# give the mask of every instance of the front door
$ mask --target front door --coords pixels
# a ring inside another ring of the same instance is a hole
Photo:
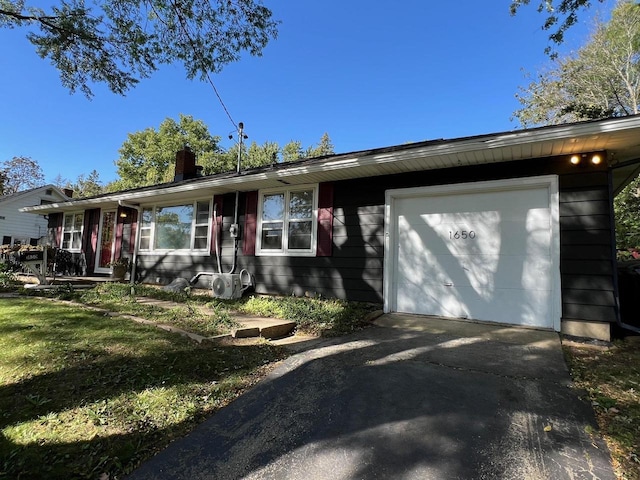
[[[98,273],[110,273],[111,269],[109,265],[112,262],[115,248],[116,210],[109,210],[107,211],[102,211],[99,228],[95,271]]]

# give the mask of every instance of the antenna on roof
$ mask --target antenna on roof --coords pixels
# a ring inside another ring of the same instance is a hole
[[[239,143],[238,148],[237,173],[240,173],[241,167],[241,162],[242,150],[243,140],[248,139],[248,136],[244,132],[244,126],[243,122],[239,122],[238,127],[238,141]],[[229,135],[230,140],[233,136]]]

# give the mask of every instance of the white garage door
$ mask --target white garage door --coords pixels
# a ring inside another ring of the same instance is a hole
[[[526,179],[387,191],[387,244],[385,270],[385,309],[389,311],[472,319],[556,329],[560,327],[560,302],[557,177]]]

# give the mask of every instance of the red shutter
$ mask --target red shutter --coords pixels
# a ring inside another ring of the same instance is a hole
[[[126,221],[126,217],[122,217],[120,214],[125,212],[124,207],[119,207],[116,212],[116,222],[115,239],[115,243],[114,260],[121,258],[122,250],[122,244],[124,228],[124,225]],[[127,216],[129,213],[127,210]]]
[[[129,242],[129,253],[133,254],[135,249],[136,236],[137,232],[138,222],[138,211],[135,209],[130,209],[129,212],[128,220],[131,226],[129,237],[130,235]]]
[[[50,230],[54,237],[55,246],[61,248],[63,224],[63,213],[54,213],[47,216],[49,217],[48,226]]]
[[[212,235],[210,249],[211,254],[215,254],[216,240],[219,249],[222,241],[221,235],[223,223],[223,195],[215,195],[213,198],[215,217],[212,213]]]
[[[319,185],[318,200],[318,222],[317,245],[316,256],[332,256],[332,237],[333,215],[333,183],[322,183]]]
[[[243,255],[251,256],[255,255],[256,236],[257,224],[258,191],[252,191],[246,193],[246,205],[244,221],[243,250]]]
[[[87,270],[90,274],[94,272],[96,256],[98,250],[99,240],[98,236],[100,221],[102,213],[101,209],[98,209],[85,210],[85,232],[90,231],[90,235],[84,234],[87,241],[87,247],[84,251],[87,264]],[[89,226],[89,230],[86,229],[88,221]]]

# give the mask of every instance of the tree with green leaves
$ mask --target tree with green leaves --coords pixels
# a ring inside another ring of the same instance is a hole
[[[178,121],[168,118],[161,123],[158,129],[150,128],[130,134],[119,150],[120,156],[116,163],[118,179],[106,186],[106,190],[111,192],[172,181],[175,170],[175,154],[186,145],[195,153],[197,164],[202,167],[202,174],[206,175],[234,171],[237,167],[239,149],[241,148],[241,169],[246,169],[306,158],[309,154],[313,156],[333,154],[333,146],[327,132],[323,135],[318,145],[314,147],[309,147],[303,152],[300,141],[291,141],[281,149],[277,143],[268,141],[260,145],[254,141],[247,147],[246,142],[238,143],[226,151],[219,146],[220,137],[211,135],[206,125],[200,120],[195,120],[192,116],[181,115]]]
[[[305,153],[305,157],[309,158],[329,155],[334,154],[334,147],[328,134],[325,132],[321,138],[319,143],[314,147],[308,147]]]
[[[199,165],[203,166],[206,174],[229,170],[234,164],[229,159],[222,155],[222,150],[219,146],[220,137],[211,135],[205,123],[200,120],[195,120],[192,116],[180,115],[178,122],[168,117],[161,123],[157,130],[151,127],[141,131],[129,134],[119,151],[120,156],[115,162],[119,179],[109,185],[108,190],[113,191],[139,187],[167,182],[173,179],[174,173],[176,152],[180,150],[187,144],[195,154]],[[221,158],[224,163],[219,165]]]
[[[324,133],[318,144],[309,146],[305,149],[302,148],[302,143],[299,141],[292,140],[280,148],[278,143],[268,141],[261,145],[253,141],[248,148],[244,148],[242,156],[242,168],[249,168],[263,166],[278,163],[283,163],[295,161],[303,159],[334,154],[334,147],[328,133]],[[232,157],[237,159],[238,146],[236,145],[228,151]]]
[[[238,60],[243,51],[259,57],[270,40],[276,38],[278,21],[273,19],[271,10],[263,6],[261,0],[142,0],[97,0],[91,3],[80,0],[62,0],[47,9],[43,8],[44,3],[25,0],[0,0],[0,27],[25,29],[28,40],[34,45],[37,53],[42,59],[47,58],[58,69],[62,84],[72,92],[79,89],[87,96],[92,96],[91,83],[105,83],[112,92],[123,95],[143,78],[149,77],[160,65],[182,62],[189,80],[198,77],[206,79],[209,73],[218,73],[225,65]]]
[[[282,148],[281,153],[282,162],[286,163],[299,160],[304,157],[302,146],[302,142],[293,140],[288,143]]]
[[[280,151],[278,143],[274,142],[267,142],[259,146],[255,141],[251,143],[248,149],[245,161],[243,163],[242,167],[247,168],[263,166],[278,163],[279,159],[279,151]]]
[[[42,169],[37,161],[25,156],[16,156],[11,159],[4,161],[0,167],[0,172],[2,195],[10,195],[22,191],[43,186],[45,183],[45,178]]]
[[[589,9],[592,4],[592,0],[536,0],[533,4],[537,3],[537,11],[546,15],[542,28],[550,33],[548,39],[557,46],[561,44],[564,40],[564,35],[571,27],[577,23],[579,11]],[[512,0],[510,6],[511,15],[515,15],[522,7],[530,4],[532,0]],[[544,51],[553,57],[557,55],[553,46],[548,46]],[[605,0],[598,0],[599,4]]]
[[[612,12],[611,19],[606,23],[599,22],[587,43],[574,54],[565,58],[556,58],[552,67],[517,95],[523,107],[514,114],[523,126],[558,124],[583,120],[629,115],[639,113],[640,93],[640,6],[630,1],[620,1]],[[640,178],[636,178],[617,195],[614,202],[617,249],[640,247]]]
[[[640,177],[636,177],[633,181],[622,190],[614,199],[616,242],[617,248],[623,250],[640,247]]]
[[[96,196],[105,192],[105,188],[99,178],[99,173],[94,168],[88,175],[80,174],[77,178],[76,182],[72,183],[69,182],[64,186],[74,191],[74,197],[79,198],[84,198]]]
[[[587,43],[573,54],[562,58],[556,58],[548,70],[538,75],[536,80],[520,90],[516,96],[523,107],[514,113],[522,126],[547,125],[634,114],[639,112],[640,94],[640,6],[630,1],[621,1],[616,5],[608,22],[598,22]]]

